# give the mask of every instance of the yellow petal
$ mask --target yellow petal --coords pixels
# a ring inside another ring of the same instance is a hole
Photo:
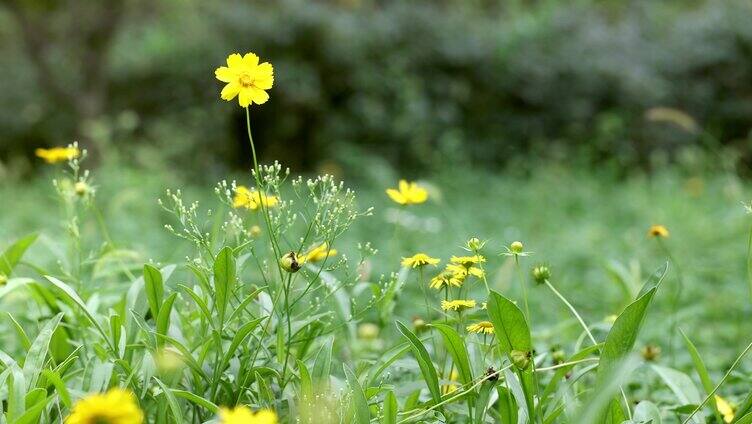
[[[219,80],[223,82],[228,83],[234,80],[236,76],[234,72],[230,68],[226,67],[220,67],[215,70],[215,77]]]
[[[255,86],[260,89],[266,90],[271,89],[273,85],[274,80],[275,79],[271,76],[267,77],[257,77],[254,81],[254,86]]]
[[[244,65],[251,68],[255,68],[258,64],[259,60],[259,57],[253,53],[247,53],[243,56],[242,61]]]
[[[237,96],[240,91],[241,87],[239,84],[233,83],[228,83],[222,90],[220,95],[222,99],[227,101],[231,100],[236,96]]]
[[[250,87],[250,95],[253,102],[257,104],[262,104],[266,102],[269,98],[269,95],[264,91],[258,88],[254,87]]]
[[[398,186],[399,190],[401,193],[405,193],[408,191],[409,191],[410,186],[406,180],[400,180]]]
[[[386,194],[395,202],[402,205],[406,204],[406,200],[404,196],[398,191],[394,189],[386,189]]]
[[[229,55],[227,59],[227,65],[231,68],[235,67],[242,66],[243,62],[243,59],[241,55],[237,53],[236,53]]]
[[[249,89],[242,89],[239,93],[238,100],[239,98],[239,103],[241,107],[248,107],[251,103],[252,99],[251,94],[251,90]]]

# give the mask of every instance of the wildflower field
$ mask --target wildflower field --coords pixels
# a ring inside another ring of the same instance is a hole
[[[232,53],[215,69],[217,100],[225,114],[241,114],[252,167],[208,186],[174,176],[167,170],[146,173],[111,161],[89,167],[87,145],[73,142],[35,150],[43,170],[22,185],[0,185],[0,423],[93,424],[188,423],[261,424],[286,423],[570,423],[575,424],[752,423],[752,365],[747,355],[752,346],[752,264],[748,182],[730,170],[689,171],[670,167],[626,177],[540,164],[519,173],[494,174],[468,167],[448,168],[406,179],[391,169],[354,184],[327,173],[298,175],[281,156],[260,161],[253,130],[261,110],[274,99],[274,65],[252,53]]]

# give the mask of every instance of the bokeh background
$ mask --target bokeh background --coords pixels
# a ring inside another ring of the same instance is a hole
[[[297,173],[331,172],[359,190],[363,206],[375,205],[375,214],[356,226],[338,248],[345,252],[359,241],[370,240],[381,252],[373,266],[375,276],[396,269],[400,257],[422,250],[437,256],[462,253],[459,247],[470,235],[492,240],[493,250],[519,238],[535,253],[529,262],[550,262],[561,287],[590,321],[597,321],[623,307],[623,280],[635,285],[666,259],[666,253],[644,235],[651,224],[662,223],[672,231],[667,243],[684,274],[682,326],[696,335],[699,348],[717,352],[708,365],[726,364],[747,343],[751,313],[745,266],[749,220],[741,203],[752,197],[748,189],[752,151],[752,5],[748,0],[706,1],[419,0],[237,1],[165,0],[7,0],[0,9],[0,245],[27,232],[43,229],[36,256],[54,258],[62,229],[49,182],[55,171],[33,156],[34,148],[79,142],[88,149],[103,214],[117,243],[133,250],[133,260],[181,261],[190,250],[161,228],[170,220],[155,203],[166,188],[182,187],[188,196],[213,206],[212,183],[225,178],[248,182],[250,158],[241,108],[221,100],[213,71],[232,52],[253,51],[274,64],[276,79],[269,103],[251,110],[254,136],[263,161],[278,160]],[[391,206],[383,191],[402,177],[419,180],[431,190],[430,203],[405,211]],[[509,288],[509,264],[496,257],[490,266],[499,288]],[[568,315],[551,300],[533,301],[553,322]],[[662,292],[664,312],[673,291]],[[660,326],[652,329],[655,340],[661,341]]]

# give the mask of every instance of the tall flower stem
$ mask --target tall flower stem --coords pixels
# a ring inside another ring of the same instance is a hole
[[[592,334],[589,328],[579,314],[575,308],[567,300],[549,281],[550,280],[545,280],[545,284],[569,309],[575,317],[579,322],[593,344],[593,345],[597,345],[598,343]]]

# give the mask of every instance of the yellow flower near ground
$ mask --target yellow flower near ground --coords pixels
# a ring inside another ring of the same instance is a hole
[[[728,423],[732,422],[735,416],[734,410],[731,404],[719,395],[714,395],[714,397],[718,411],[723,417],[724,422]]]
[[[476,300],[457,300],[449,301],[443,300],[441,303],[441,308],[446,311],[448,310],[461,311],[467,309],[472,308],[476,306]]]
[[[118,388],[114,388],[103,394],[99,393],[90,395],[82,399],[75,403],[70,414],[65,420],[65,424],[140,424],[144,422],[144,415],[138,406],[137,401],[133,393],[128,390]]]
[[[305,262],[313,263],[321,261],[331,256],[335,256],[338,253],[336,249],[330,249],[327,242],[325,242],[312,249],[302,257],[302,261]]]
[[[425,202],[428,197],[428,192],[423,188],[414,182],[408,182],[405,180],[400,180],[397,189],[390,188],[386,190],[387,195],[395,202],[401,205],[419,204]]]
[[[233,199],[233,207],[238,208],[246,208],[255,211],[261,206],[268,208],[274,207],[278,204],[279,200],[276,196],[263,194],[255,190],[251,190],[246,187],[241,185],[236,187],[235,191],[235,195]]]
[[[453,256],[449,259],[451,263],[461,265],[466,268],[469,268],[474,265],[480,263],[486,262],[486,258],[481,255],[476,255],[472,256]]]
[[[50,149],[38,148],[35,151],[35,155],[45,161],[46,163],[53,164],[70,160],[80,156],[80,150],[75,147],[55,147]]]
[[[474,333],[489,334],[494,334],[494,328],[492,323],[488,321],[481,321],[470,325],[466,327],[467,331]]]
[[[237,97],[240,106],[245,108],[254,103],[263,104],[270,98],[266,90],[272,89],[274,80],[273,67],[269,62],[259,63],[259,57],[253,53],[247,53],[242,56],[237,53],[228,55],[227,66],[218,67],[215,71],[216,78],[226,84],[221,93],[221,99],[230,101]]]
[[[451,286],[456,287],[461,287],[465,279],[459,278],[453,273],[449,271],[443,271],[438,275],[431,279],[430,282],[429,287],[438,290],[447,287]]]
[[[401,264],[402,266],[407,267],[417,268],[422,267],[426,265],[437,265],[440,261],[439,259],[431,257],[424,253],[418,253],[410,257],[403,257]]]
[[[241,405],[231,409],[224,407],[220,407],[218,415],[219,415],[219,424],[277,424],[278,422],[277,414],[273,411],[269,409],[264,409],[253,412],[250,408]]]
[[[658,238],[665,238],[669,237],[669,232],[665,226],[661,225],[655,225],[651,226],[648,232],[648,236]]]

